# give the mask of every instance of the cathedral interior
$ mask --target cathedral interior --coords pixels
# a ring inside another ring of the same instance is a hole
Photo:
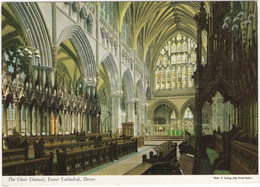
[[[119,2],[2,2],[2,52],[1,75],[2,105],[1,109],[2,133],[2,176],[77,175],[203,175],[258,174],[258,51],[257,2],[251,1],[201,2],[197,1]]]

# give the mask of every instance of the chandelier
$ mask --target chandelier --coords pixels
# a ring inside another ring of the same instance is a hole
[[[231,26],[232,31],[234,31],[238,30],[240,24],[242,23],[246,26],[248,27],[252,22],[255,18],[255,15],[251,12],[248,10],[240,10],[238,11],[232,12],[225,16],[223,26],[222,24],[222,29],[224,30],[229,28]],[[247,17],[245,15],[246,11],[247,12],[249,13]],[[238,14],[235,13],[238,12]]]

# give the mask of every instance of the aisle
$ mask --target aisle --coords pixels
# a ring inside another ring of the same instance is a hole
[[[114,162],[111,162],[95,168],[89,170],[79,174],[80,175],[122,175],[128,171],[132,169],[141,163],[142,163],[142,156],[143,154],[147,154],[148,155],[150,151],[154,151],[152,148],[155,146],[145,146],[138,149],[138,152],[130,154],[130,155],[123,157],[118,160],[114,160]]]
[[[213,175],[213,173],[210,167],[209,161],[205,159],[199,159],[198,174],[201,175]]]

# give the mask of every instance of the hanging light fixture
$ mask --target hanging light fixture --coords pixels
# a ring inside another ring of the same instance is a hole
[[[222,29],[227,29],[229,26],[226,22],[222,25]]]
[[[255,17],[253,13],[250,13],[248,17],[248,19],[252,21],[253,19],[254,21]]]
[[[231,22],[231,18],[228,16],[227,16],[224,21],[226,23],[230,23]]]
[[[238,14],[236,16],[233,12],[228,14],[225,18],[222,27],[223,30],[228,29],[230,25],[232,25],[231,29],[234,31],[238,29],[241,22],[243,22],[244,25],[248,27],[252,22],[255,18],[254,14],[248,10],[240,10]],[[249,13],[248,17],[245,16],[245,12],[249,12]]]
[[[236,24],[235,23],[232,27],[232,31],[234,31],[238,29],[238,25]]]

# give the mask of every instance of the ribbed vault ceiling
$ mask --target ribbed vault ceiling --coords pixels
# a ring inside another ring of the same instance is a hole
[[[136,48],[137,39],[140,32],[143,32],[143,38],[144,58],[150,45],[154,52],[159,51],[168,40],[178,31],[185,32],[194,39],[196,39],[196,24],[193,18],[196,13],[199,12],[200,6],[200,2],[196,1],[195,2],[187,1],[171,1],[167,2],[119,2],[119,15],[120,33],[121,31],[124,17],[128,9],[131,8],[132,21],[133,27],[133,47]],[[209,2],[205,2],[205,8],[208,13],[209,11]],[[207,36],[203,36],[204,39]]]

